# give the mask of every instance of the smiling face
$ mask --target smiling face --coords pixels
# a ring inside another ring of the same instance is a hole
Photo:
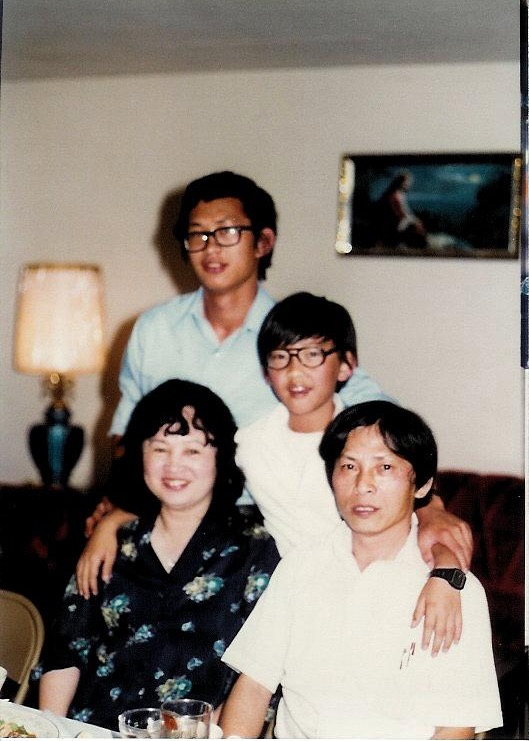
[[[264,229],[257,240],[251,231],[242,232],[238,244],[227,247],[220,247],[210,236],[205,251],[189,254],[189,259],[198,279],[206,291],[217,294],[228,293],[243,287],[257,288],[258,259],[271,250],[276,237],[271,229]],[[237,198],[221,198],[206,202],[201,200],[190,213],[188,231],[211,231],[223,226],[251,226],[250,220],[244,211],[241,201]]]
[[[357,427],[348,434],[344,448],[334,467],[332,485],[338,509],[342,517],[356,537],[378,538],[384,545],[385,552],[399,549],[403,544],[409,532],[415,498],[421,498],[427,494],[432,484],[432,478],[417,491],[415,484],[415,474],[411,463],[395,454],[387,445],[377,425],[366,427]]]
[[[347,380],[351,375],[354,363],[351,353],[347,353],[350,363],[345,362],[337,352],[327,356],[323,364],[314,368],[305,367],[296,356],[292,357],[287,367],[280,370],[267,368],[267,378],[277,398],[285,405],[289,412],[289,426],[292,430],[300,432],[310,432],[323,431],[332,418],[334,411],[334,395],[337,382]],[[319,347],[324,350],[331,350],[334,346],[332,341],[319,338],[307,338],[286,346],[284,349],[290,350],[311,347]]]
[[[212,493],[217,471],[216,464],[216,448],[209,444],[204,432],[192,426],[193,410],[190,406],[183,409],[183,416],[189,424],[189,431],[188,435],[172,434],[165,434],[167,427],[163,425],[154,436],[143,442],[143,461],[145,482],[150,490],[160,501],[163,508],[192,512],[202,516],[206,513],[212,498]],[[176,424],[171,433],[179,429]]]

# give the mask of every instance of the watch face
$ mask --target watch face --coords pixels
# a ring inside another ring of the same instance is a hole
[[[445,579],[453,587],[459,590],[463,589],[466,582],[466,575],[462,570],[455,568],[440,568],[438,569],[434,569],[431,573],[432,576],[436,576]]]
[[[452,582],[454,586],[458,589],[462,589],[464,586],[466,581],[466,577],[463,571],[455,569],[452,574],[451,582]]]
[[[462,589],[465,585],[467,578],[464,571],[460,571],[459,569],[456,569],[453,576],[454,584],[458,589]]]

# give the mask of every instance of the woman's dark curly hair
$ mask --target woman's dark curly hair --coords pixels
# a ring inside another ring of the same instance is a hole
[[[174,434],[188,435],[189,425],[182,412],[185,406],[194,409],[192,423],[195,428],[203,431],[209,444],[216,448],[216,464],[217,472],[213,490],[211,507],[220,512],[230,510],[242,493],[245,478],[235,462],[236,445],[234,438],[237,429],[233,417],[224,402],[207,387],[186,380],[172,379],[163,383],[144,396],[138,403],[133,411],[123,438],[124,455],[115,462],[112,473],[111,488],[131,497],[131,501],[145,503],[140,514],[160,508],[158,501],[146,486],[143,471],[143,443],[163,428],[166,435]]]

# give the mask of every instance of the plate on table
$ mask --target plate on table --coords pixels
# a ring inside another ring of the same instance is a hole
[[[0,702],[0,737],[37,738],[56,738],[60,737],[59,728],[48,718],[39,711],[32,708],[8,702]]]

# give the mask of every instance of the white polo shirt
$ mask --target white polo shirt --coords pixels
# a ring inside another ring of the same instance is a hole
[[[436,726],[475,727],[477,732],[502,725],[502,718],[491,644],[490,624],[484,589],[471,573],[462,594],[463,634],[460,644],[434,658],[420,647],[423,625],[410,629],[413,610],[428,573],[417,546],[415,516],[409,538],[394,560],[374,562],[361,573],[351,552],[351,531],[342,521],[325,541],[309,549],[297,548],[289,552],[278,566],[263,597],[226,652],[222,660],[273,692],[280,683],[284,692],[278,711],[275,736],[286,738],[431,738]]]

